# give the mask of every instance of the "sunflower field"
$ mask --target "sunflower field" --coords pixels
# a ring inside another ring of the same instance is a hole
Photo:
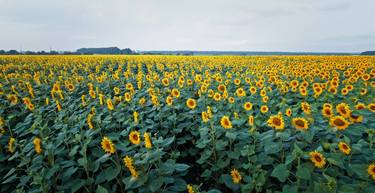
[[[259,192],[298,193],[307,192],[328,193],[375,192],[375,57],[366,56],[148,56],[0,56],[0,192],[95,192],[99,193],[120,192],[165,192],[213,193],[228,192]]]

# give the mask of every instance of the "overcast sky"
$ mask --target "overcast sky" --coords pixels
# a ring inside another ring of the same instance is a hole
[[[96,47],[117,46],[121,48],[129,47],[138,50],[222,50],[265,51],[336,51],[343,52],[354,51],[375,50],[375,0],[58,0],[0,0],[0,49],[47,50],[51,48],[55,50],[75,50],[82,47]]]

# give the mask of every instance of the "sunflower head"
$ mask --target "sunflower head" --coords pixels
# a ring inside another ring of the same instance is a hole
[[[137,131],[132,131],[129,135],[129,139],[132,144],[136,145],[140,144],[141,140],[140,137],[140,133]]]
[[[243,88],[238,88],[236,91],[236,93],[238,97],[242,97],[246,96],[246,93]]]
[[[350,107],[345,103],[341,103],[337,105],[336,108],[337,112],[342,116],[345,117],[349,117],[351,113]]]
[[[229,103],[233,104],[235,101],[234,97],[229,97],[228,99]]]
[[[232,169],[231,171],[231,175],[233,183],[238,184],[239,184],[242,179],[242,177],[238,171],[237,169]]]
[[[375,164],[371,164],[369,165],[367,170],[369,175],[371,176],[374,181],[375,179]]]
[[[308,122],[307,120],[303,118],[297,117],[298,118],[293,118],[292,120],[292,124],[296,129],[301,130],[307,130],[309,126]]]
[[[349,125],[349,123],[344,117],[340,116],[333,116],[335,117],[331,117],[329,122],[331,126],[332,126],[338,129],[339,130],[345,130]]]
[[[175,89],[172,89],[171,93],[173,97],[178,98],[180,95],[180,93],[178,89],[174,88]]]
[[[326,162],[324,156],[320,153],[316,151],[312,152],[310,152],[310,159],[317,168],[323,168],[325,166]]]
[[[263,114],[268,112],[269,109],[267,105],[262,105],[260,109],[261,113],[263,113]]]
[[[152,147],[152,143],[150,135],[146,132],[147,133],[144,133],[145,146],[147,149],[151,149]]]
[[[107,137],[103,137],[102,141],[101,142],[102,149],[107,153],[112,154],[114,154],[116,150],[115,146],[114,145],[111,140]]]
[[[222,117],[220,122],[222,127],[226,129],[230,129],[232,128],[232,124],[228,116],[224,116]]]
[[[173,98],[170,96],[169,95],[166,99],[166,104],[169,106],[171,106],[173,102]]]
[[[251,110],[253,105],[251,104],[253,103],[247,102],[243,105],[243,108],[247,111]]]
[[[326,117],[330,117],[333,116],[333,112],[332,108],[325,106],[324,106],[322,110],[322,115]]]
[[[338,146],[341,152],[347,155],[349,155],[351,151],[351,149],[348,144],[347,144],[344,142],[339,142]]]
[[[268,119],[267,123],[269,124],[267,125],[275,129],[276,130],[283,130],[285,125],[284,122],[283,117],[280,115],[273,115]]]
[[[248,124],[251,126],[255,125],[254,124],[254,116],[252,115],[251,114],[248,118]]]
[[[196,101],[194,99],[190,98],[186,101],[186,103],[187,107],[191,109],[195,109],[196,107]]]
[[[292,115],[292,111],[291,108],[288,108],[285,113],[286,115],[286,116],[290,117]]]

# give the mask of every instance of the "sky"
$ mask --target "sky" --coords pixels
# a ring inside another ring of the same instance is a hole
[[[72,51],[84,47],[104,47],[115,46],[137,50],[188,50],[243,51],[290,51],[353,52],[359,52],[369,50],[375,50],[375,25],[372,23],[375,17],[375,0],[0,0],[0,49],[33,50],[63,50]]]

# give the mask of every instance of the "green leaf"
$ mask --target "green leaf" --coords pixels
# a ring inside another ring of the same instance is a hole
[[[151,192],[155,192],[160,189],[161,186],[163,185],[164,181],[163,177],[161,176],[156,179],[151,181],[149,188]]]
[[[274,169],[271,174],[271,176],[278,178],[279,181],[284,182],[285,182],[289,175],[289,171],[286,166],[287,165],[282,164],[278,164],[280,165],[277,165]]]
[[[98,186],[96,190],[96,193],[108,193],[107,189],[99,185]]]
[[[11,168],[8,172],[2,179],[8,178],[9,176],[13,174],[16,170],[15,168]]]
[[[298,189],[298,187],[297,186],[285,185],[283,187],[283,193],[297,193]]]
[[[302,166],[300,167],[299,167],[296,173],[296,176],[299,178],[307,180],[310,180],[310,170],[309,172],[308,168]]]
[[[223,193],[219,190],[215,189],[210,189],[212,190],[207,191],[207,193]]]
[[[115,167],[117,168],[110,167],[108,168],[104,171],[105,173],[105,177],[107,181],[111,181],[112,180],[120,173],[121,169],[121,167]]]
[[[175,170],[180,172],[183,171],[187,170],[190,166],[186,164],[175,164]]]
[[[274,142],[270,144],[265,144],[265,145],[264,149],[267,154],[271,154],[276,153],[280,151],[282,147],[282,143],[280,142]]]
[[[233,142],[236,138],[237,134],[235,132],[227,131],[225,135],[227,138],[232,140]]]
[[[168,138],[164,140],[163,141],[161,145],[164,147],[169,146],[175,139],[174,135],[173,137]]]

